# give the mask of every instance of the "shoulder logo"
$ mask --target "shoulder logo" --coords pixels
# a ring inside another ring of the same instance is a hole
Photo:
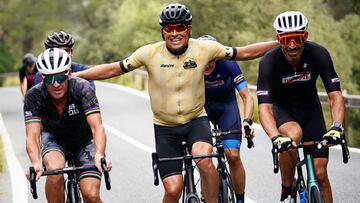
[[[186,69],[196,68],[197,66],[197,64],[195,60],[191,58],[187,58],[183,63],[183,68]]]
[[[79,112],[76,108],[75,104],[69,104],[68,115],[70,116],[78,114]]]

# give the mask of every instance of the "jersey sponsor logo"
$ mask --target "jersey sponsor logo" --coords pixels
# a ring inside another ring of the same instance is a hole
[[[244,76],[241,74],[237,76],[233,79],[234,83],[237,83],[243,80],[244,80]]]
[[[302,72],[304,73],[296,74],[288,76],[282,78],[282,84],[286,85],[290,85],[297,82],[303,82],[310,81],[311,79],[311,73],[309,72]]]
[[[163,68],[170,68],[176,66],[173,64],[161,64],[160,67]]]
[[[183,63],[183,68],[186,69],[196,68],[197,66],[197,64],[195,60],[191,58],[187,58]]]
[[[29,117],[32,116],[32,112],[30,111],[25,111],[24,114],[25,117]]]
[[[230,47],[226,47],[225,50],[226,50],[225,54],[225,58],[231,58],[231,48]]]
[[[331,81],[331,83],[339,83],[340,81],[340,79],[338,78],[332,78]]]
[[[205,84],[206,88],[211,88],[220,86],[225,84],[224,80],[217,80],[212,82],[206,81],[205,80]]]
[[[268,92],[269,91],[259,91],[261,90],[257,91],[257,95],[260,96],[265,95],[269,95]]]
[[[68,115],[70,116],[78,114],[79,112],[76,108],[75,104],[69,104]]]

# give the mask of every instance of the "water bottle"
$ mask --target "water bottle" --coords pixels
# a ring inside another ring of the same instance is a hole
[[[299,195],[300,203],[307,203],[307,193],[306,189],[302,189],[299,191]]]

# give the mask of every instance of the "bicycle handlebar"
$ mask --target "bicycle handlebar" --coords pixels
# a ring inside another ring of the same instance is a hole
[[[67,173],[69,173],[81,170],[91,170],[96,169],[98,168],[94,165],[82,165],[84,166],[74,167],[66,167],[62,169],[48,170],[43,172],[41,176],[55,175]],[[30,186],[30,191],[34,199],[38,198],[37,192],[36,181],[36,172],[33,166],[29,166],[29,172],[30,180],[29,178]],[[103,158],[101,158],[101,166],[104,174],[105,182],[107,190],[111,190],[111,181],[109,173],[106,166],[106,160],[103,156]]]
[[[105,181],[106,187],[107,190],[111,190],[111,180],[109,175],[109,171],[108,171],[105,157],[102,157],[101,160],[101,167],[104,174]]]
[[[291,145],[290,149],[297,149],[309,146],[317,146],[317,148],[327,147],[334,146],[332,145],[328,145],[327,141],[325,140],[321,140],[323,141],[309,141],[301,143],[298,145]],[[346,142],[345,136],[342,136],[340,143],[342,150],[343,163],[347,164],[350,157],[349,151]],[[278,173],[279,168],[279,164],[278,155],[280,151],[279,150],[276,146],[273,146],[272,153],[273,157],[274,173]]]
[[[245,137],[247,140],[247,146],[249,149],[253,147],[255,147],[254,144],[254,143],[251,138],[251,130],[249,126],[245,125],[244,128],[245,133]]]

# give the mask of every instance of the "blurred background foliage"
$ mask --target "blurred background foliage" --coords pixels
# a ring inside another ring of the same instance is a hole
[[[63,0],[59,1],[43,0],[0,0],[0,72],[13,72],[19,69],[23,54],[31,52],[37,55],[44,49],[43,43],[47,35],[55,31],[63,30],[71,33],[75,39],[74,56],[74,61],[86,64],[96,64],[115,61],[125,58],[140,46],[162,40],[158,18],[159,13],[165,5],[172,2],[161,0]],[[181,0],[177,2],[187,4],[193,15],[193,30],[192,37],[196,38],[204,34],[210,34],[217,38],[222,44],[232,46],[240,46],[255,42],[276,39],[272,26],[275,16],[283,11],[292,10],[302,11],[309,18],[309,39],[326,47],[332,56],[337,71],[342,81],[342,87],[350,94],[360,94],[360,0],[259,0],[255,1],[241,0]],[[256,84],[259,59],[240,63],[245,74],[250,84]],[[352,126],[360,126],[360,113],[356,110],[351,110],[349,122]],[[318,80],[318,90],[324,91],[321,80]]]

